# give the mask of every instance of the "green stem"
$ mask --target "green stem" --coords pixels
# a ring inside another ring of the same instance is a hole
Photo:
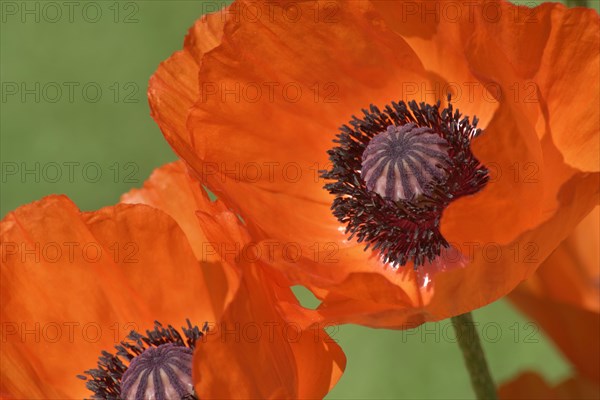
[[[490,373],[483,350],[480,343],[479,336],[475,328],[471,312],[452,317],[452,322],[457,336],[457,340],[461,349],[471,380],[472,385],[478,400],[497,400],[497,395],[496,388]]]

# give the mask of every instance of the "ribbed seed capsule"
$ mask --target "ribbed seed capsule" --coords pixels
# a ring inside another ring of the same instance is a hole
[[[428,127],[418,127],[412,122],[399,127],[392,125],[388,126],[386,131],[380,133],[373,138],[363,152],[361,175],[368,189],[377,193],[383,197],[394,201],[403,200],[410,200],[423,193],[428,194],[428,184],[435,179],[442,179],[445,175],[444,166],[448,164],[447,142]]]
[[[193,394],[193,384],[191,374],[192,357],[193,351],[189,348],[170,343],[148,348],[141,354],[133,359],[130,366],[124,374],[121,383],[123,400],[139,400],[154,399],[159,400],[180,399]]]

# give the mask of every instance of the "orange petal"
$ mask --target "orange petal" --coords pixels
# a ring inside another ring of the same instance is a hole
[[[335,247],[320,249],[320,253],[311,253],[311,261],[296,259],[284,251],[271,253],[263,258],[268,260],[271,267],[279,270],[295,284],[304,285],[323,301],[317,310],[300,310],[300,322],[309,326],[315,324],[330,324],[357,323],[369,326],[384,327],[406,327],[410,324],[418,324],[423,322],[423,307],[429,300],[429,291],[419,286],[415,275],[411,268],[396,270],[384,265],[376,256],[364,251],[362,245],[346,248]]]
[[[500,399],[509,400],[517,399],[521,400],[548,399],[565,399],[588,399],[597,399],[600,395],[600,386],[579,376],[572,377],[556,385],[551,385],[544,380],[541,376],[536,373],[527,371],[521,374],[516,378],[500,386],[498,393]]]
[[[166,138],[173,146],[176,151],[181,148],[173,143],[184,144],[189,138],[186,133],[185,127],[188,111],[199,96],[198,78],[197,76],[201,60],[204,54],[217,46],[221,40],[225,11],[206,15],[199,19],[189,31],[185,41],[185,49],[175,53],[167,60],[161,63],[154,75],[150,79],[149,84],[148,95],[152,116],[158,124]]]
[[[454,2],[450,3],[438,0],[424,2],[375,0],[374,4],[386,19],[386,23],[406,40],[418,55],[425,68],[442,76],[454,87],[459,89],[454,97],[463,109],[471,102],[484,122],[492,109],[485,104],[491,105],[493,98],[514,103],[522,107],[537,107],[545,114],[553,139],[568,165],[583,171],[597,171],[600,166],[598,155],[600,151],[598,137],[600,130],[600,120],[591,116],[600,108],[599,89],[600,55],[597,50],[600,44],[599,18],[595,11],[581,7],[569,9],[560,4],[546,4],[533,8],[492,0]],[[501,77],[493,70],[513,73],[513,78]]]
[[[134,189],[122,196],[121,202],[131,204],[146,204],[164,211],[177,221],[189,239],[199,260],[206,261],[217,261],[221,259],[221,254],[208,251],[207,246],[211,241],[224,240],[243,246],[250,241],[250,236],[241,220],[234,214],[222,200],[211,201],[207,193],[200,183],[189,174],[186,165],[181,160],[163,166],[155,170],[145,183],[143,189]]]
[[[465,48],[468,41],[468,34],[472,33],[473,27],[469,26],[478,11],[478,3],[471,1],[454,1],[450,3],[437,0],[422,2],[399,0],[395,1],[379,0],[371,0],[375,8],[384,19],[389,28],[397,34],[411,46],[426,70],[442,78],[434,84],[439,86],[438,92],[452,94],[452,103],[463,113],[472,117],[477,116],[480,120],[480,127],[485,128],[491,121],[500,99],[498,85],[482,79],[466,59]],[[435,102],[439,99],[433,98],[431,91],[418,93],[417,101]]]
[[[194,216],[197,210],[221,212],[227,210],[218,203],[212,204],[208,196],[199,183],[189,176],[186,172],[186,166],[180,161],[162,166],[155,170],[147,181],[145,181],[143,189],[134,189],[121,196],[121,202],[129,204],[146,204],[163,211],[175,219],[186,234],[194,248],[195,253],[198,259],[208,261],[217,261],[218,257],[203,257],[205,252],[200,244],[209,242],[202,227]]]
[[[189,111],[200,95],[198,75],[203,56],[220,44],[227,13],[226,8],[218,12],[205,15],[197,21],[189,31],[184,43],[184,49],[175,53],[168,59],[160,64],[157,70],[149,80],[148,98],[152,116],[159,126],[166,139],[178,155],[188,163],[197,164],[197,159],[190,144],[192,139],[186,128],[186,123]]]
[[[165,212],[173,218],[184,231],[199,261],[206,264],[202,270],[205,282],[219,282],[210,293],[215,310],[225,307],[232,299],[239,283],[239,278],[235,268],[215,268],[214,264],[225,261],[232,265],[231,260],[224,259],[229,255],[237,253],[250,240],[248,232],[237,216],[233,213],[219,200],[211,201],[199,182],[190,176],[184,163],[178,160],[155,170],[142,189],[134,189],[122,196],[121,201],[125,203],[146,204]],[[226,292],[221,292],[216,288],[224,288]]]
[[[175,144],[177,150],[197,173],[197,177],[259,230],[280,241],[321,242],[339,237],[338,224],[329,211],[330,197],[322,188],[323,184],[318,171],[326,168],[327,154],[338,127],[371,103],[381,105],[404,97],[403,86],[407,81],[416,85],[425,80],[425,74],[410,48],[401,40],[393,40],[379,19],[364,2],[331,2],[315,18],[315,10],[326,6],[316,2],[297,3],[299,20],[291,25],[282,13],[285,6],[276,2],[257,6],[254,2],[237,2],[230,9],[231,15],[221,45],[203,56],[199,75],[200,95],[188,120],[188,138],[180,135],[185,144]],[[260,24],[243,16],[244,9],[262,7]],[[277,16],[270,18],[269,7]],[[381,65],[386,65],[385,74],[381,73]]]
[[[598,174],[577,174],[563,186],[557,196],[559,204],[551,213],[545,222],[535,228],[525,232],[506,245],[492,241],[474,241],[470,243],[452,243],[466,254],[470,262],[466,268],[446,272],[438,275],[434,285],[435,294],[429,308],[432,313],[448,317],[478,308],[506,295],[520,282],[533,274],[539,264],[548,257],[559,244],[598,203]]]
[[[574,365],[580,374],[600,384],[600,345],[597,340],[600,335],[600,290],[598,286],[599,273],[598,268],[598,226],[600,215],[600,207],[596,207],[571,236],[561,244],[543,264],[536,274],[517,288],[509,297],[520,309],[535,319]],[[585,246],[582,252],[578,249],[581,245]]]
[[[600,335],[600,317],[598,313],[575,307],[569,304],[529,295],[518,290],[510,294],[510,299],[524,312],[533,318],[550,337],[553,341],[575,366],[580,374],[595,382],[600,383],[600,345],[597,340]]]
[[[477,75],[501,84],[503,100],[524,109],[539,108],[545,119],[545,126],[538,128],[540,136],[549,133],[566,164],[582,171],[598,171],[600,166],[598,138],[600,131],[600,120],[593,116],[600,107],[600,55],[597,50],[600,45],[599,17],[595,11],[584,8],[569,9],[559,4],[546,4],[533,9],[514,6],[508,2],[500,2],[494,6],[500,14],[507,17],[496,20],[484,17],[486,6],[491,6],[494,2],[487,2],[477,13],[475,29],[471,37],[463,41],[468,60]]]
[[[277,288],[266,273],[257,264],[246,264],[244,268],[242,283],[234,301],[227,310],[220,324],[210,331],[206,342],[199,346],[194,359],[194,379],[197,383],[195,389],[201,398],[212,399],[246,398],[250,399],[299,398],[322,398],[338,380],[345,367],[345,357],[338,345],[320,328],[304,330],[298,325],[285,320],[276,304],[297,302],[289,288]]]
[[[475,242],[492,242],[504,244],[515,238],[521,233],[536,226],[540,222],[542,210],[539,206],[542,198],[545,173],[543,167],[541,146],[532,126],[528,124],[520,109],[513,107],[506,103],[501,103],[500,107],[484,132],[473,141],[472,150],[476,157],[490,170],[490,181],[481,192],[457,200],[449,205],[442,216],[441,227],[442,234],[450,243],[462,246],[466,243]],[[524,177],[515,178],[512,172],[515,167],[518,173],[526,165],[536,172],[534,178]],[[490,221],[484,225],[481,221]]]
[[[523,284],[523,288],[533,295],[544,297],[569,304],[589,311],[600,312],[600,273],[598,266],[600,258],[599,245],[600,207],[596,207],[578,226],[574,232],[562,243],[542,265],[537,273]]]
[[[545,109],[551,130],[552,137],[565,159],[566,163],[581,171],[600,171],[600,147],[598,137],[600,130],[600,120],[597,116],[600,108],[600,55],[598,51],[600,44],[600,20],[597,13],[593,10],[581,7],[569,9],[563,6],[558,5],[548,11],[551,29],[544,51],[539,72],[535,78],[546,104],[541,104]]]
[[[1,392],[19,398],[82,398],[89,394],[84,383],[75,376],[95,366],[101,350],[110,350],[133,329],[142,331],[152,327],[154,320],[179,326],[188,318],[197,323],[216,320],[201,269],[183,232],[170,217],[159,211],[143,205],[119,205],[92,212],[80,212],[70,200],[62,196],[50,196],[9,213],[1,223],[2,247],[1,292],[3,306],[1,312],[3,338]]]

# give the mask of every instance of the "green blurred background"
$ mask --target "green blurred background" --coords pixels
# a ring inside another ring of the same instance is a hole
[[[52,193],[66,193],[84,211],[116,203],[123,192],[141,185],[153,169],[176,158],[150,116],[145,94],[148,79],[159,63],[181,47],[186,31],[206,8],[202,1],[77,1],[71,16],[62,1],[6,1],[1,1],[0,78],[2,84],[0,108],[0,139],[2,170],[0,198],[0,213],[2,217],[12,209]],[[356,326],[341,326],[333,333],[346,352],[348,359],[347,371],[328,399],[410,398],[431,399],[465,399],[474,397],[449,321],[436,324],[429,324],[412,331],[374,330]],[[554,383],[570,374],[568,364],[541,332],[506,301],[502,300],[475,312],[493,374],[498,382],[509,380],[521,371],[534,369]],[[306,289],[298,288],[297,293],[305,305],[315,305]],[[23,18],[22,7],[32,11]],[[29,172],[22,177],[23,168],[39,172]],[[530,5],[537,3],[528,0],[519,2]]]

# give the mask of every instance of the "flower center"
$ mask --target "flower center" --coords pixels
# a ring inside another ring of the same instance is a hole
[[[129,367],[123,375],[121,385],[121,394],[123,399],[130,400],[155,399],[180,399],[194,394],[191,374],[192,356],[193,352],[189,348],[169,343],[146,349],[141,355],[134,358]]]
[[[361,118],[353,116],[348,125],[342,125],[333,146],[328,152],[332,168],[321,172],[321,176],[329,181],[323,187],[335,197],[331,208],[338,221],[346,226],[346,233],[379,255],[384,263],[395,268],[411,263],[415,269],[435,260],[449,244],[440,232],[441,214],[449,204],[462,196],[473,195],[482,189],[489,180],[487,169],[475,158],[470,148],[471,140],[481,133],[476,116],[471,120],[453,108],[448,96],[448,106],[441,110],[439,100],[436,104],[393,102],[381,110],[373,105],[363,111]]]
[[[92,399],[127,400],[198,400],[193,388],[192,375],[192,356],[196,343],[207,329],[206,323],[202,331],[187,320],[188,328],[182,328],[183,336],[173,326],[163,327],[159,322],[155,322],[154,329],[146,331],[146,336],[132,330],[125,340],[115,347],[117,351],[115,355],[104,350],[99,358],[97,368],[86,370],[84,375],[78,375],[79,378],[86,381],[86,387],[94,393]]]
[[[386,131],[379,133],[370,141],[362,155],[362,166],[361,175],[368,189],[377,193],[383,197],[394,201],[403,200],[410,200],[423,193],[430,194],[430,183],[435,180],[440,180],[446,176],[443,167],[448,165],[447,142],[427,127],[419,128],[413,122],[399,127],[392,125],[388,126]]]

